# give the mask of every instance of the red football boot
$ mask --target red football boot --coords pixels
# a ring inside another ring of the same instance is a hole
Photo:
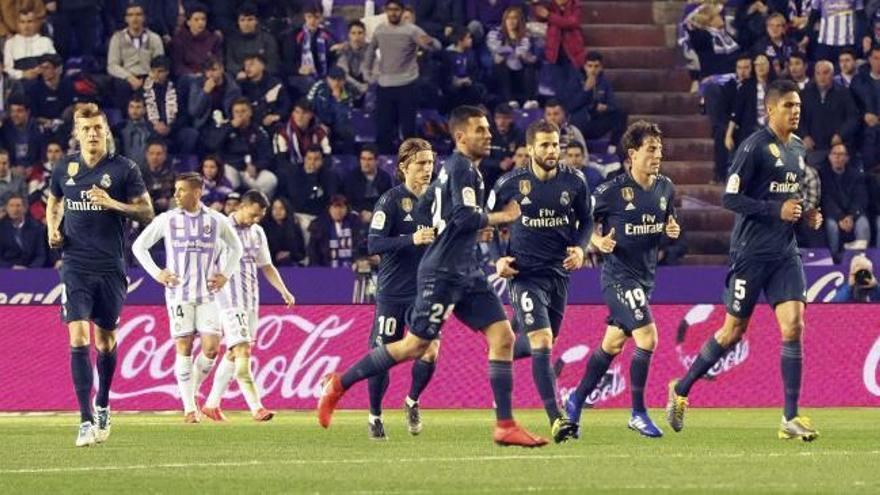
[[[495,443],[501,446],[518,446],[530,448],[542,447],[548,443],[547,439],[535,435],[529,432],[520,426],[513,420],[498,421],[493,436]]]
[[[216,422],[227,422],[227,417],[223,413],[220,407],[213,408],[205,406],[201,408],[202,415]]]
[[[332,416],[340,400],[345,392],[341,383],[341,376],[337,373],[330,373],[323,378],[323,390],[318,405],[317,412],[319,423],[323,428],[328,428],[331,422]]]
[[[275,412],[268,410],[264,408],[260,408],[253,416],[253,420],[259,422],[266,422],[271,420],[275,417]]]

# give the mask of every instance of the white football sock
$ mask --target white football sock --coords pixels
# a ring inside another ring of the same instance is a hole
[[[193,365],[192,356],[184,356],[176,353],[175,364],[175,374],[177,381],[179,391],[184,408],[184,413],[195,412],[196,409],[195,404],[193,383],[192,379]]]
[[[250,369],[250,359],[247,357],[239,357],[235,359],[235,374],[237,382],[239,386],[251,412],[255,414],[258,410],[263,408],[260,397],[253,379]]]
[[[200,352],[193,362],[193,387],[195,396],[198,396],[199,391],[202,384],[205,379],[210,373],[216,359],[209,358]]]
[[[211,390],[206,402],[205,406],[211,408],[216,408],[220,406],[222,399],[226,392],[235,372],[235,362],[229,360],[224,358],[219,365],[215,373]]]

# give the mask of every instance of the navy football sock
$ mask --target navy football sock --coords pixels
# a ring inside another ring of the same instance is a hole
[[[798,415],[798,401],[801,384],[802,368],[802,348],[800,340],[799,341],[783,342],[781,356],[781,368],[784,387],[784,397],[785,401],[784,410],[784,416],[787,421],[792,419]]]
[[[427,386],[431,379],[435,370],[436,365],[435,362],[429,362],[419,359],[414,362],[412,369],[412,376],[410,392],[409,391],[408,397],[414,401],[418,401],[421,394]]]
[[[90,402],[90,395],[93,384],[93,377],[92,368],[90,360],[90,347],[87,345],[78,347],[71,347],[71,369],[75,392],[80,410],[81,418],[81,422],[94,422],[92,410],[92,406]]]
[[[110,351],[105,353],[99,351],[97,354],[96,366],[99,379],[99,387],[95,401],[97,406],[104,408],[108,406],[110,390],[117,363],[117,346]]]
[[[652,353],[652,351],[636,347],[631,361],[630,374],[632,401],[632,409],[636,412],[646,412],[644,397],[644,391],[647,381]]]
[[[554,421],[562,416],[556,398],[556,382],[555,377],[551,363],[552,350],[548,348],[536,348],[532,350],[532,370],[533,380],[535,384],[551,425]]]
[[[385,346],[379,346],[374,349],[344,373],[341,379],[341,383],[344,389],[348,390],[354,383],[388,370],[397,364],[392,357]]]
[[[509,420],[513,419],[512,410],[512,394],[513,384],[512,361],[489,360],[489,378],[493,393],[495,403],[496,419],[499,421]]]
[[[615,356],[607,353],[600,347],[593,351],[588,362],[585,373],[573,395],[573,402],[582,406],[589,395],[596,387],[609,368]]]
[[[714,336],[710,336],[702,347],[698,356],[689,369],[685,377],[676,385],[675,390],[676,394],[686,397],[694,383],[705,375],[726,352],[728,350],[721,346],[716,340]]]
[[[389,384],[389,373],[385,371],[368,378],[369,406],[370,414],[376,416],[381,416],[382,410],[382,401]]]
[[[531,344],[527,336],[521,333],[517,335],[514,346],[514,360],[518,360],[532,355]]]

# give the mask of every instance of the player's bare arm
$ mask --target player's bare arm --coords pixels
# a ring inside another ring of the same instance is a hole
[[[64,211],[64,203],[62,197],[57,197],[50,193],[47,200],[46,217],[48,233],[48,243],[51,248],[58,248],[62,247],[63,241],[63,236],[60,230],[60,226]]]
[[[289,309],[295,305],[295,298],[286,286],[276,267],[269,263],[261,268],[267,280],[278,292],[284,301],[285,304]]]
[[[120,212],[127,217],[135,221],[142,223],[149,223],[155,216],[151,200],[149,193],[145,193],[132,199],[130,203],[126,203],[115,200],[109,195],[107,191],[94,185],[89,192],[89,197],[92,202],[108,209]]]
[[[521,209],[519,203],[512,199],[500,212],[489,213],[488,218],[488,224],[493,226],[503,224],[510,223],[516,220],[521,214]]]

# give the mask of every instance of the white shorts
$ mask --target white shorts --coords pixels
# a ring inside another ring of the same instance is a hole
[[[256,310],[246,310],[239,308],[228,308],[220,311],[220,315],[223,332],[227,349],[230,349],[240,344],[254,342],[258,323],[258,315]]]
[[[189,336],[196,333],[205,334],[215,334],[219,335],[221,332],[217,317],[217,305],[213,302],[200,304],[192,303],[168,303],[167,306],[169,316],[170,330],[172,338],[179,338]]]

